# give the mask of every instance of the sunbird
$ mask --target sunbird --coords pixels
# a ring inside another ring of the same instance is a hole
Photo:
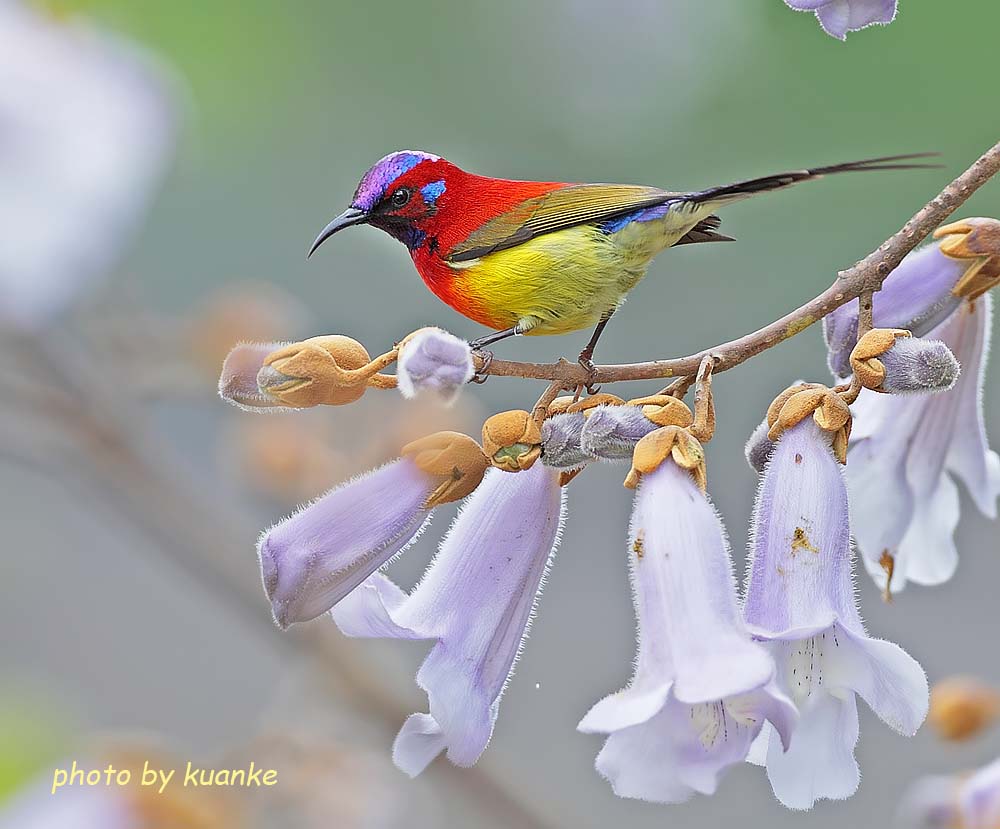
[[[934,167],[938,165],[906,163],[935,153],[905,154],[785,172],[692,192],[675,192],[648,186],[521,181],[492,178],[469,173],[437,155],[404,149],[385,156],[363,175],[349,207],[326,226],[310,248],[309,257],[326,240],[345,227],[367,223],[386,232],[407,246],[418,272],[429,289],[454,310],[496,332],[472,342],[477,349],[514,335],[554,335],[594,327],[593,335],[578,359],[591,369],[594,350],[606,325],[627,295],[642,280],[652,260],[665,249],[677,245],[735,240],[718,232],[721,220],[714,211],[749,197],[834,173]]]

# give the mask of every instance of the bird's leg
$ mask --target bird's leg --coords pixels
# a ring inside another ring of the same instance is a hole
[[[590,373],[593,374],[595,367],[592,357],[593,358],[597,344],[604,330],[614,313],[616,309],[612,309],[602,316],[590,339],[580,354],[578,359],[580,364]],[[588,393],[592,393],[589,387],[588,385]]]
[[[495,332],[477,339],[470,342],[470,346],[473,351],[481,351],[484,347],[508,338],[514,336],[519,336],[522,332],[520,325],[516,325],[510,328]]]
[[[477,339],[469,343],[472,350],[481,354],[484,361],[482,366],[471,381],[477,383],[484,383],[489,376],[483,373],[488,368],[494,357],[493,351],[485,351],[483,347],[510,337],[522,334],[521,325],[516,325],[510,328],[505,329]]]

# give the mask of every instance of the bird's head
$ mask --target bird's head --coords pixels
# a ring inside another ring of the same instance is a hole
[[[349,207],[326,226],[317,238],[309,252],[310,256],[327,239],[343,228],[359,224],[369,224],[383,230],[404,243],[412,250],[420,246],[432,228],[434,219],[440,208],[450,183],[460,170],[445,160],[425,152],[404,150],[391,153],[380,160],[365,173],[359,184]]]

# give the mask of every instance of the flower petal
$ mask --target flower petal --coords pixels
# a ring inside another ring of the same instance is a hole
[[[409,338],[401,348],[397,363],[397,379],[400,392],[407,398],[414,398],[420,391],[430,390],[452,400],[463,385],[471,380],[475,372],[470,344],[447,332],[437,328],[425,328]]]
[[[767,773],[775,795],[782,804],[791,809],[810,809],[818,799],[846,799],[856,792],[861,775],[853,753],[859,734],[859,721],[854,695],[850,693],[841,699],[822,692],[814,696],[801,712],[800,719],[788,751],[784,752],[776,734],[772,732],[767,754]]]

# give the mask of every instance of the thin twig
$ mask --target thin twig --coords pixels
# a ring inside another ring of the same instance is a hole
[[[808,328],[840,306],[880,289],[884,281],[907,255],[976,191],[1000,170],[1000,143],[997,143],[913,216],[902,228],[866,257],[838,275],[837,281],[822,293],[792,312],[748,335],[685,357],[627,364],[597,366],[591,371],[576,363],[562,359],[554,363],[534,363],[494,359],[488,363],[482,356],[475,354],[477,372],[483,375],[527,378],[562,382],[564,388],[581,385],[664,378],[696,374],[703,357],[710,355],[716,357],[714,373],[730,369]]]

